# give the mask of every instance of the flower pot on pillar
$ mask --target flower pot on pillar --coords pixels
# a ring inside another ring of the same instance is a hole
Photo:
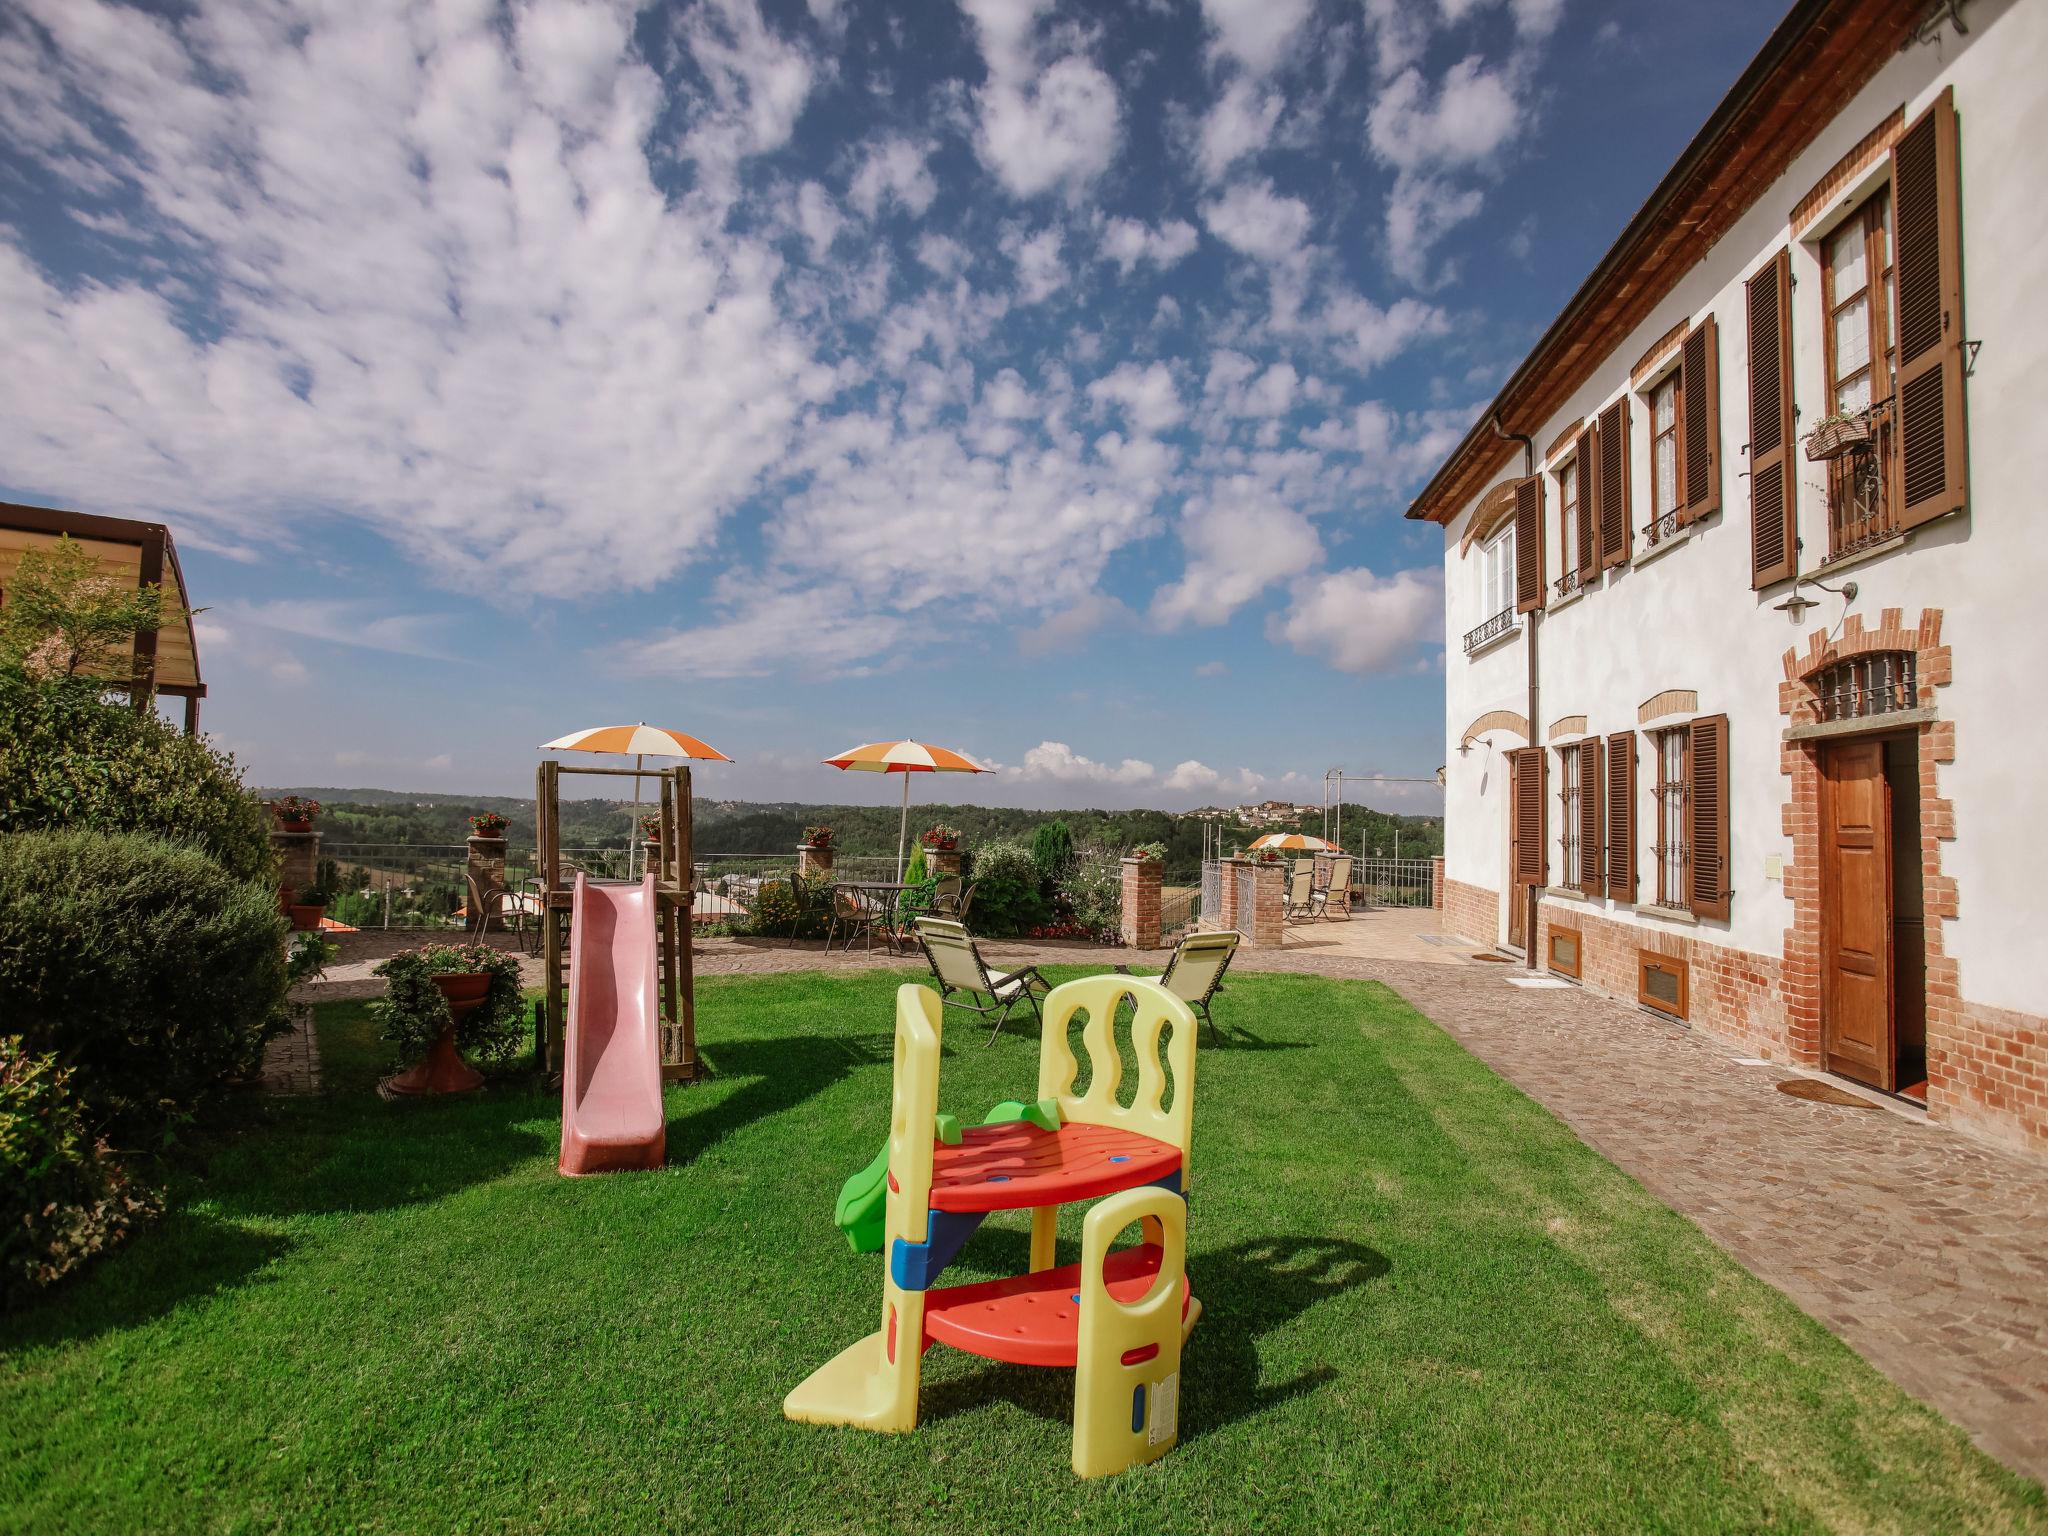
[[[421,1096],[461,1093],[473,1090],[483,1082],[483,1076],[465,1062],[455,1044],[455,1035],[461,1020],[487,1000],[492,980],[487,972],[438,974],[430,978],[448,1003],[449,1020],[421,1060],[412,1067],[384,1081],[382,1088],[389,1094]]]
[[[926,844],[925,849],[928,876],[933,878],[956,877],[962,875],[963,863],[963,852],[956,843],[948,848]]]
[[[278,858],[280,887],[282,902],[288,912],[297,893],[313,891],[316,887],[320,840],[320,834],[311,830],[289,831],[280,825],[271,832],[270,839]]]
[[[798,872],[807,879],[832,871],[836,858],[836,848],[830,844],[801,843],[797,847]]]
[[[1287,867],[1279,862],[1260,862],[1249,866],[1252,872],[1253,906],[1249,915],[1240,911],[1238,928],[1246,934],[1249,945],[1254,948],[1279,948],[1283,942],[1286,895]]]
[[[1162,943],[1162,915],[1161,911],[1163,863],[1158,859],[1127,857],[1121,861],[1122,888],[1121,895],[1120,936],[1126,945],[1140,949],[1158,949]]]

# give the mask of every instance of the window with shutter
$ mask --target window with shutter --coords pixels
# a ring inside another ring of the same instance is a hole
[[[1579,435],[1573,455],[1579,492],[1576,510],[1577,570],[1582,586],[1593,578],[1599,569],[1599,556],[1596,532],[1597,472],[1594,429],[1590,427]]]
[[[1599,466],[1597,494],[1598,500],[1600,563],[1602,570],[1628,560],[1632,535],[1630,509],[1629,403],[1625,396],[1599,413],[1597,447]]]
[[[1635,810],[1636,790],[1636,734],[1630,730],[1608,736],[1606,746],[1606,840],[1605,857],[1606,893],[1610,899],[1632,903],[1637,899]]]
[[[1576,744],[1577,775],[1580,786],[1578,805],[1578,838],[1580,865],[1575,883],[1582,894],[1598,897],[1603,889],[1602,862],[1602,744],[1597,737]]]
[[[1574,746],[1559,748],[1560,858],[1560,885],[1574,889],[1579,885],[1582,874],[1580,812],[1582,787],[1578,749]]]
[[[1752,586],[1758,590],[1794,575],[1796,544],[1796,483],[1792,442],[1794,431],[1791,352],[1789,251],[1780,251],[1774,260],[1752,277],[1746,285],[1748,353],[1750,393],[1749,436],[1752,512]]]
[[[1689,906],[1695,917],[1725,919],[1730,915],[1729,794],[1727,716],[1718,715],[1694,719],[1689,728],[1689,786],[1686,798],[1689,823],[1685,840],[1690,851]]]
[[[1514,776],[1516,803],[1513,809],[1515,820],[1515,859],[1514,880],[1517,885],[1541,885],[1545,882],[1547,865],[1546,788],[1546,753],[1540,748],[1523,748],[1515,752],[1520,766]]]
[[[1527,613],[1544,607],[1544,546],[1542,512],[1542,475],[1528,476],[1516,483],[1515,499],[1516,612]]]
[[[1965,437],[1957,127],[1951,90],[1946,92],[1903,133],[1892,149],[1897,305],[1897,407],[1899,447],[1892,473],[1901,528],[1911,528],[1963,507],[1968,499]]]
[[[1720,429],[1718,415],[1717,328],[1711,314],[1689,332],[1681,348],[1681,395],[1683,407],[1683,483],[1679,509],[1682,526],[1720,510]]]

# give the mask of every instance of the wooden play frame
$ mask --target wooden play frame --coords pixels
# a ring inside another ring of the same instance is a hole
[[[560,883],[559,780],[564,773],[658,780],[660,830],[652,873],[659,912],[658,967],[662,1014],[660,1026],[663,1081],[697,1082],[707,1075],[696,1049],[694,1022],[694,965],[692,925],[693,845],[691,771],[687,765],[656,769],[580,766],[547,759],[539,765],[536,783],[536,860],[542,882],[541,913],[545,975],[545,1035],[549,1071],[562,1070],[566,990],[563,966],[564,934],[572,918],[574,885]]]

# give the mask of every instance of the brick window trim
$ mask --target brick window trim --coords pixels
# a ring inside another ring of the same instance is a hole
[[[1942,640],[1943,610],[1924,608],[1916,625],[1908,627],[1901,608],[1885,608],[1874,627],[1860,613],[1847,615],[1837,636],[1824,628],[1810,633],[1805,647],[1786,650],[1778,705],[1792,730],[1821,723],[1821,707],[1814,684],[1820,673],[1843,660],[1880,651],[1911,651],[1916,657],[1917,704],[1924,713],[1908,718],[1872,717],[1870,734],[1911,733],[1917,741],[1926,961],[1926,994],[1930,1109],[1968,1101],[1968,1093],[1938,1045],[1965,1032],[1958,962],[1946,954],[1944,924],[1958,914],[1956,877],[1943,871],[1943,845],[1956,837],[1954,804],[1939,795],[1939,768],[1956,760],[1955,722],[1938,718],[1937,691],[1952,683],[1952,655]],[[1821,1065],[1820,755],[1826,741],[1807,737],[1786,740],[1781,747],[1781,772],[1791,781],[1781,823],[1794,851],[1783,872],[1785,894],[1793,905],[1794,921],[1784,934],[1782,975],[1787,1014],[1787,1045],[1796,1061]]]

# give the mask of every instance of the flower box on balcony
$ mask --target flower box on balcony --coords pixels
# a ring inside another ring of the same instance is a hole
[[[1835,459],[1868,443],[1875,432],[1872,413],[1867,410],[1826,418],[1817,424],[1806,440],[1805,450],[1808,461],[1817,462]]]

